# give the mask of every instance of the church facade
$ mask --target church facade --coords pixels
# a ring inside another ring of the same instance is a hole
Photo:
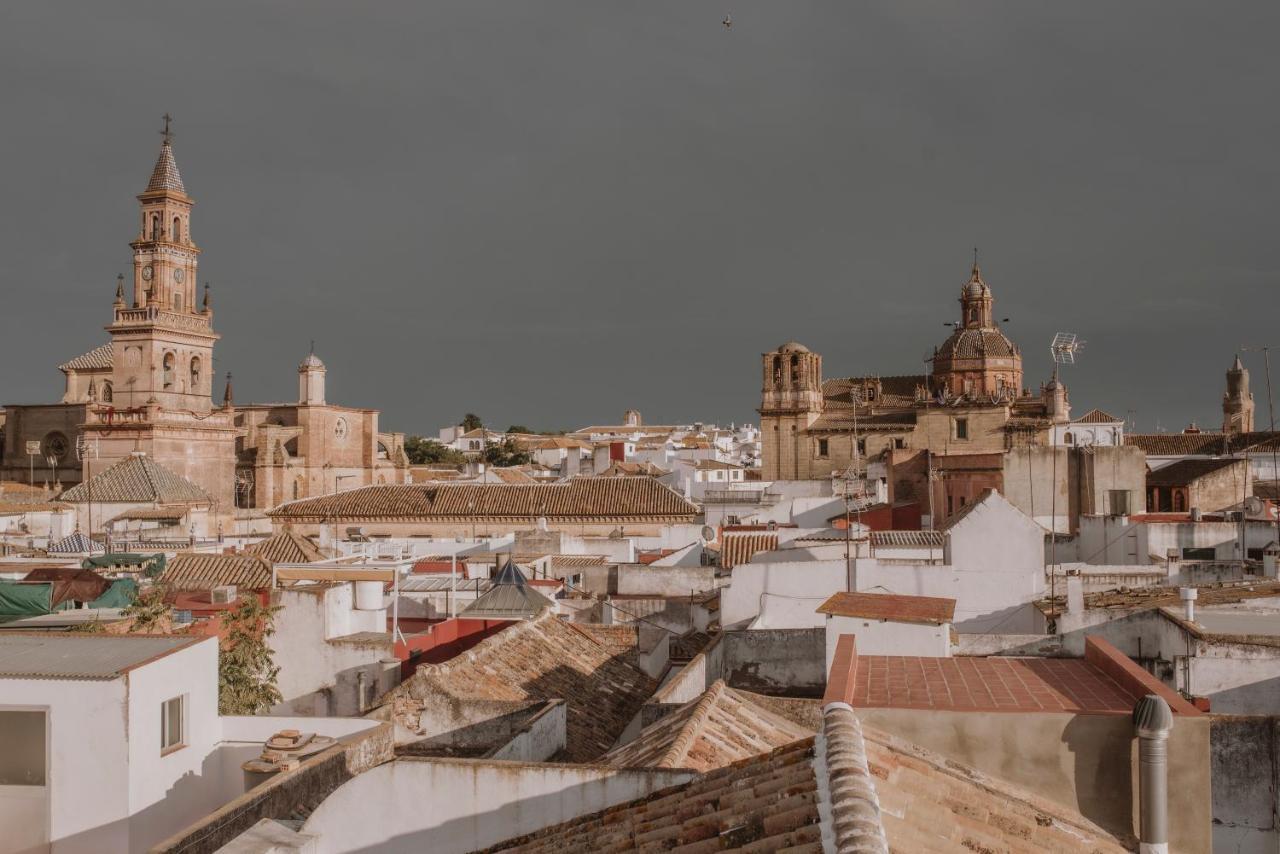
[[[821,356],[793,341],[762,355],[763,381],[760,407],[764,480],[799,480],[837,476],[851,470],[865,474],[868,463],[884,463],[890,500],[925,499],[930,470],[946,466],[944,458],[979,462],[985,457],[998,472],[1001,456],[1011,449],[1047,445],[1051,426],[1070,421],[1070,407],[1065,387],[1056,378],[1034,393],[1024,388],[1021,352],[995,321],[993,294],[976,263],[959,296],[961,313],[951,335],[934,350],[929,374],[824,378]]]
[[[192,235],[193,198],[188,195],[177,166],[167,122],[161,150],[145,190],[140,195],[131,282],[119,276],[108,331],[110,341],[59,366],[65,377],[64,394],[58,404],[6,406],[0,478],[71,485],[98,473],[132,454],[143,453],[195,484],[210,496],[218,515],[231,515],[235,508],[266,508],[286,499],[322,494],[339,487],[404,481],[407,468],[402,434],[379,433],[377,411],[330,406],[324,400],[324,366],[312,353],[299,368],[300,394],[297,403],[235,407],[228,378],[221,405],[213,403],[213,350],[218,340],[208,285],[197,294],[199,248]]]

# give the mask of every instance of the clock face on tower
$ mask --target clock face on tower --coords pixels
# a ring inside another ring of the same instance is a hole
[[[179,284],[183,283],[185,277],[185,273],[183,269],[180,268],[175,270],[173,275],[175,283]]]
[[[154,272],[154,268],[150,265],[145,265],[142,270],[142,277],[145,281],[149,281],[152,279]]]

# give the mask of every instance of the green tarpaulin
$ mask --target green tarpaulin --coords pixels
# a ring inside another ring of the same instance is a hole
[[[136,599],[138,588],[137,583],[130,579],[116,579],[112,584],[110,588],[99,598],[87,604],[88,608],[125,608]]]
[[[17,617],[36,616],[50,613],[53,585],[49,583],[20,583],[0,581],[0,617]]]

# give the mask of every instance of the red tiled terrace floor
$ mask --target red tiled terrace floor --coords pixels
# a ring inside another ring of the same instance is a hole
[[[853,703],[855,707],[1021,712],[1029,711],[1130,714],[1137,697],[1084,659],[1005,658],[934,658],[883,656],[858,656]]]

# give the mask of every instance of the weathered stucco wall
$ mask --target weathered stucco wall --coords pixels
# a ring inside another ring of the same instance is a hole
[[[364,852],[419,851],[447,854],[479,850],[500,841],[649,794],[692,778],[690,772],[620,771],[599,766],[547,765],[476,760],[408,758],[388,763],[349,781],[325,800],[306,822],[301,832],[317,835],[317,853],[360,851]]]
[[[826,635],[824,627],[810,629],[754,630],[725,632],[721,644],[723,651],[723,677],[729,685],[758,693],[820,696],[825,688],[827,675],[825,663]]]
[[[1277,826],[1277,816],[1280,812],[1280,717],[1224,717],[1214,716],[1211,720],[1211,754],[1214,851],[1236,854],[1272,854],[1280,849],[1280,830]]]
[[[1061,713],[1001,713],[890,709],[857,709],[865,725],[896,735],[1075,810],[1105,829],[1118,834],[1137,835],[1137,745],[1132,723],[1128,715],[1076,715]],[[1205,854],[1211,851],[1210,724],[1208,717],[1176,717],[1169,741],[1169,817],[1170,851]]]

